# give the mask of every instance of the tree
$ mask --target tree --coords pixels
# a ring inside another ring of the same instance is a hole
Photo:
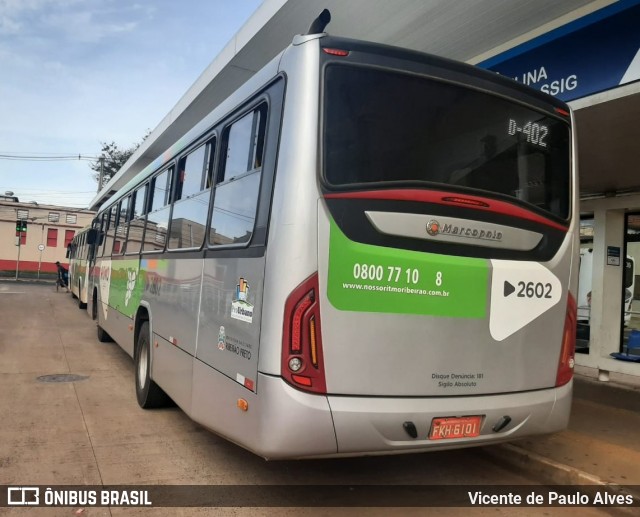
[[[95,172],[93,176],[97,183],[100,181],[100,176],[101,168],[103,174],[102,187],[116,174],[150,134],[149,129],[141,141],[128,148],[124,149],[120,149],[116,143],[112,141],[111,143],[101,142],[102,146],[100,158],[96,161],[90,163],[90,168]]]

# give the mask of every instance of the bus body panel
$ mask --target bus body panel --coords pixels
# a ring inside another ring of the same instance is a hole
[[[133,332],[132,328],[132,320],[118,311],[107,307],[107,318],[99,320],[101,327],[108,333],[111,338],[121,346],[125,352],[133,358],[134,354]],[[102,302],[102,306],[105,307],[107,305]]]
[[[153,379],[172,399],[185,413],[190,414],[192,410],[193,357],[152,331],[152,341],[153,349],[151,367],[151,375]]]
[[[69,287],[72,293],[79,299],[82,304],[86,304],[88,299],[87,290],[89,273],[87,259],[77,258],[72,260],[69,269]]]
[[[553,387],[555,383],[567,303],[567,291],[557,278],[567,278],[570,274],[572,238],[566,237],[554,263],[547,264],[454,257],[364,245],[352,246],[342,234],[338,239],[330,233],[339,231],[321,202],[319,211],[320,273],[323,347],[328,393],[351,395],[404,396],[452,396],[522,391]],[[377,288],[408,289],[408,294],[355,288]],[[370,280],[360,278],[364,267],[381,278]],[[509,282],[513,289],[505,297],[504,282]]]
[[[143,255],[140,261],[142,274],[137,284],[140,296],[152,309],[152,331],[182,350],[191,356],[195,356],[199,302],[200,296],[203,262],[201,258],[186,258],[176,259],[163,256]],[[135,293],[132,298],[135,308]]]
[[[194,365],[194,400],[200,401],[193,407],[192,418],[209,429],[267,459],[283,459],[408,453],[450,449],[465,446],[480,446],[563,429],[568,425],[571,401],[572,381],[561,388],[501,395],[415,398],[355,397],[327,397],[304,393],[293,388],[276,377],[259,374],[260,393],[255,394],[229,381],[219,372],[213,372],[197,360]],[[483,415],[480,436],[474,438],[429,440],[428,436],[433,417]],[[511,417],[515,423],[496,433],[493,428],[505,415]],[[417,439],[412,439],[402,427],[405,422],[413,422],[418,432]],[[247,400],[248,411],[243,411],[233,406],[236,399]]]
[[[260,327],[263,306],[264,256],[255,258],[209,258],[204,261],[204,270],[198,330],[198,339],[196,359],[251,390],[256,391],[259,351]]]
[[[230,382],[228,377],[198,360],[194,361],[193,410],[190,417],[207,428],[267,459],[276,459],[331,456],[338,452],[331,413],[326,397],[306,394],[289,386],[278,377],[258,373],[257,384],[260,388],[257,395],[238,383]],[[248,410],[244,411],[237,407],[237,401],[242,399],[248,403]]]
[[[261,348],[259,363],[259,372],[279,376],[281,372],[281,348],[283,332],[283,310],[287,297],[298,284],[318,270],[317,227],[317,217],[316,210],[319,193],[317,173],[318,98],[320,94],[319,73],[319,60],[317,43],[312,42],[289,48],[283,54],[280,64],[280,72],[287,76],[286,100],[284,104],[276,175],[269,224],[268,246],[266,252],[264,299],[260,341],[269,345]]]
[[[138,305],[139,297],[133,300],[130,298],[134,288],[129,279],[132,272],[137,275],[139,267],[139,261],[137,257],[133,258],[116,257],[110,260],[103,260],[99,265],[98,296],[98,306],[100,326],[133,358],[134,352],[133,312]],[[134,293],[138,293],[140,289],[136,289]]]
[[[80,288],[78,296],[80,300],[83,304],[88,304],[88,300],[89,298],[88,294],[89,290],[89,265],[85,266],[84,271],[81,271],[80,278]]]

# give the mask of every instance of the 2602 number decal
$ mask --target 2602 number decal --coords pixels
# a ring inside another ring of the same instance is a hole
[[[521,281],[517,283],[519,289],[517,295],[518,297],[527,298],[545,298],[549,299],[552,298],[551,294],[552,290],[552,286],[550,283],[532,282],[525,282]]]

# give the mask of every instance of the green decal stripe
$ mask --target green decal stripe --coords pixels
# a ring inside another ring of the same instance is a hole
[[[335,308],[348,311],[414,314],[447,317],[470,318],[486,318],[490,264],[488,260],[427,253],[357,243],[348,239],[331,218],[328,284],[327,290],[328,299]]]
[[[139,261],[136,259],[132,260],[111,261],[111,271],[109,297],[109,305],[128,317],[132,317],[137,309],[140,302],[144,284],[143,279],[139,273]]]

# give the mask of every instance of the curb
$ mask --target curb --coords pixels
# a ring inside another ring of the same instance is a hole
[[[481,448],[481,451],[495,461],[539,476],[542,480],[557,485],[583,485],[600,486],[613,494],[629,495],[633,497],[635,505],[640,505],[640,493],[618,484],[606,481],[597,476],[551,459],[513,444],[503,444],[494,446]],[[626,513],[635,514],[639,510],[635,507],[608,507]]]

